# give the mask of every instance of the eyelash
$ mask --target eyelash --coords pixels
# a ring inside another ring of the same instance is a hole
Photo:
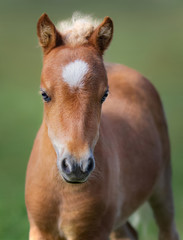
[[[44,101],[47,102],[51,101],[51,99],[47,94],[45,91],[41,90],[41,94]],[[101,104],[104,102],[108,95],[109,91],[110,90],[106,90],[106,91],[101,100]]]
[[[101,104],[104,102],[107,97],[109,93],[109,89],[108,91],[107,89],[101,100]]]
[[[51,101],[51,99],[47,94],[45,91],[41,90],[41,94],[44,101],[47,102]]]

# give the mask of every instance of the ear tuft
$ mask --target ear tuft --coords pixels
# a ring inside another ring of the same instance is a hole
[[[39,40],[39,42],[42,48],[44,53],[48,53],[52,49],[57,46],[62,44],[62,38],[61,36],[56,29],[54,25],[45,12],[39,19],[37,25],[37,33]]]
[[[105,17],[103,21],[96,29],[93,33],[91,37],[90,38],[90,42],[98,49],[101,54],[103,54],[105,50],[106,50],[110,43],[112,39],[113,33],[113,23],[110,17]]]

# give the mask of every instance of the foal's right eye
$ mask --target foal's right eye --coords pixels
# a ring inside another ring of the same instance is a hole
[[[51,99],[47,94],[46,92],[42,91],[41,93],[42,97],[45,102],[49,102]]]

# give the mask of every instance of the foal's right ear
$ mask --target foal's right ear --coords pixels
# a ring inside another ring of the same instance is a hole
[[[62,44],[63,43],[61,35],[56,29],[54,25],[45,12],[39,19],[37,25],[37,33],[39,40],[39,42],[43,50],[44,54],[45,54],[49,53],[52,49]]]

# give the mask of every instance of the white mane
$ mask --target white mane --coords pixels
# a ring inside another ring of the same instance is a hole
[[[92,18],[90,15],[82,15],[81,13],[77,12],[75,12],[72,17],[71,19],[59,22],[57,25],[57,29],[62,35],[64,42],[72,46],[77,45],[81,45],[88,42],[88,38],[96,28],[99,25],[100,21]]]

